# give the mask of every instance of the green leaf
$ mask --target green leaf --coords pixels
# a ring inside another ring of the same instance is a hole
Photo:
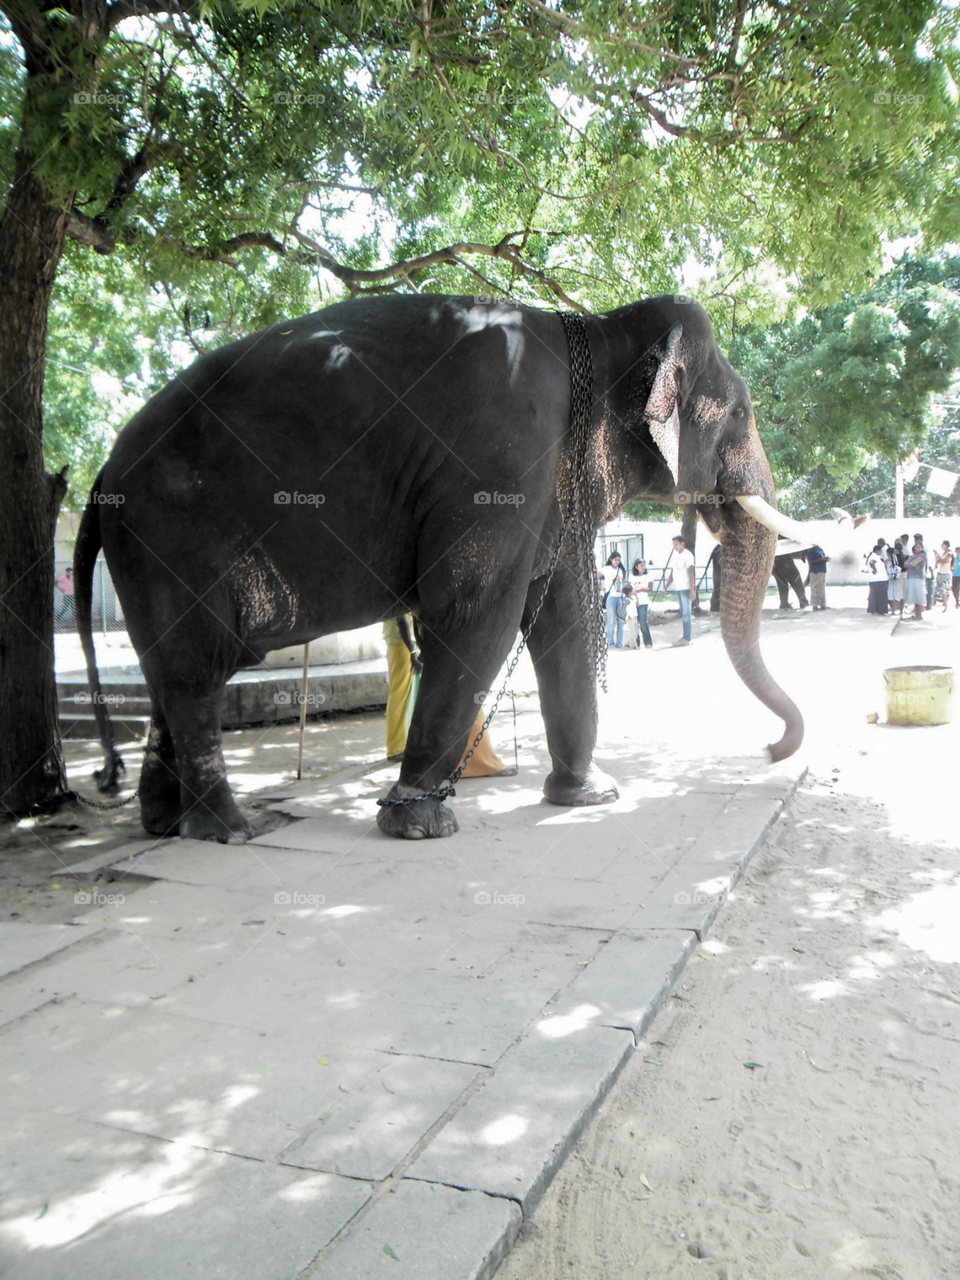
[[[383,1248],[383,1252],[393,1259],[399,1262],[400,1260],[398,1256],[389,1244],[384,1244]]]

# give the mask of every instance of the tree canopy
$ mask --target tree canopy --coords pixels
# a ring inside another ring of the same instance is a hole
[[[114,0],[100,29],[78,40],[79,15],[40,4],[5,5],[14,31],[42,45],[45,64],[37,76],[12,45],[3,50],[5,110],[0,155],[10,176],[17,144],[37,156],[34,169],[55,197],[68,200],[67,246],[55,294],[47,397],[47,455],[52,468],[70,464],[76,506],[132,400],[103,394],[111,376],[144,395],[157,389],[184,356],[340,294],[397,288],[513,294],[526,300],[596,310],[673,288],[691,259],[710,271],[704,299],[722,326],[771,314],[770,274],[790,281],[793,298],[815,304],[874,277],[885,236],[922,229],[930,243],[960,234],[955,185],[960,141],[951,79],[956,57],[954,11],[924,2],[878,16],[870,5],[803,6],[586,3],[405,3],[172,6],[157,0]]]
[[[948,256],[933,259],[908,256],[857,297],[848,296],[793,321],[744,328],[730,345],[730,358],[749,383],[758,419],[784,507],[798,515],[814,515],[880,488],[882,475],[892,488],[894,463],[925,441],[930,429],[944,426],[936,399],[948,396],[960,363],[960,258]],[[940,455],[950,452],[948,434],[940,430],[931,448]]]

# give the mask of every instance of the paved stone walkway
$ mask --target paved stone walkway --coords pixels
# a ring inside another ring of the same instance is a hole
[[[243,847],[145,839],[113,853],[78,864],[78,922],[65,926],[0,924],[0,996],[3,1160],[0,1187],[0,1273],[13,1280],[129,1280],[130,1275],[275,1280],[407,1275],[425,1280],[490,1276],[630,1054],[797,781],[800,765],[765,768],[755,759],[665,765],[662,752],[630,746],[616,751],[620,802],[595,810],[557,810],[540,798],[547,762],[543,745],[524,746],[518,778],[463,781],[455,803],[462,831],[453,839],[415,844],[390,841],[375,829],[376,800],[395,768],[360,765],[329,778],[275,790],[270,802],[296,820]]]

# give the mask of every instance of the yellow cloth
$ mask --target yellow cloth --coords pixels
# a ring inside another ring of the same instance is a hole
[[[388,757],[402,754],[405,749],[407,736],[406,711],[412,680],[412,672],[409,651],[399,638],[395,623],[384,623],[384,635],[386,640],[389,684],[386,711],[386,753]],[[500,773],[505,767],[492,746],[490,731],[488,728],[462,775],[466,777],[490,776]],[[485,712],[481,705],[471,728],[465,753],[469,750],[483,723]],[[389,640],[388,626],[392,628],[399,642]]]
[[[473,777],[490,776],[500,773],[505,767],[492,746],[490,729],[488,728],[465,769],[462,777]],[[480,730],[485,716],[484,709],[481,705],[471,728],[466,750],[468,751]]]
[[[404,643],[387,643],[387,655],[389,684],[386,711],[386,753],[387,757],[402,754],[406,745],[407,731],[405,719],[412,679],[410,653]]]

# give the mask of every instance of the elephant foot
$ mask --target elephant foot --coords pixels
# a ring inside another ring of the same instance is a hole
[[[171,837],[179,835],[179,828],[182,817],[182,811],[179,801],[176,805],[165,810],[153,805],[148,806],[141,803],[141,825],[149,835],[161,837]]]
[[[176,772],[175,762],[166,762],[148,751],[145,756],[141,772],[139,789],[141,824],[148,834],[161,837],[177,835],[183,814],[179,777]]]
[[[246,842],[252,834],[251,827],[236,805],[225,780],[221,780],[198,802],[193,805],[180,819],[178,833],[180,837],[201,840],[214,840],[220,843],[238,844]]]
[[[104,767],[99,770],[95,770],[93,775],[98,791],[105,793],[118,787],[119,775],[126,772],[124,761],[112,747],[105,757]]]
[[[551,773],[546,780],[543,788],[546,799],[552,804],[566,806],[590,806],[611,803],[619,799],[619,792],[615,780],[592,766],[581,783],[568,777],[558,778],[555,773]]]
[[[382,804],[378,810],[377,823],[380,830],[391,836],[407,839],[442,838],[450,836],[460,830],[454,812],[435,796],[421,798],[410,799],[400,803]],[[417,793],[414,788],[402,787],[398,782],[389,792],[387,800],[401,799],[403,791],[410,791],[415,797]]]

